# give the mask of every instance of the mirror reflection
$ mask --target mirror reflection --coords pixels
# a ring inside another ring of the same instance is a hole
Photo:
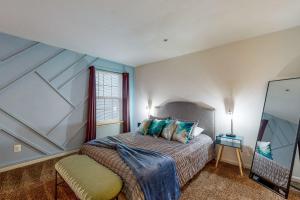
[[[272,81],[269,84],[267,93],[259,131],[251,171],[250,177],[259,182],[274,190],[287,198],[290,180],[294,161],[295,149],[297,142],[298,129],[300,112],[300,79],[288,79],[290,80]]]

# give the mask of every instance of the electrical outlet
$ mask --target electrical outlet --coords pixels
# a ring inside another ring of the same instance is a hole
[[[21,144],[15,144],[14,147],[14,152],[21,152],[22,151],[21,146]]]

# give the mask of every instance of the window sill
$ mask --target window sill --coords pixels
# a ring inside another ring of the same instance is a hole
[[[121,124],[124,122],[122,121],[115,120],[113,121],[108,121],[100,122],[96,122],[96,125],[97,127],[106,125],[115,124]]]

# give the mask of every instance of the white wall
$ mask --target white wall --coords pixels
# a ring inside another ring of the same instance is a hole
[[[215,48],[186,55],[163,61],[142,66],[136,68],[136,120],[139,121],[146,117],[147,112],[146,107],[148,99],[152,100],[154,107],[169,100],[183,99],[196,102],[203,102],[216,108],[216,132],[219,133],[229,130],[230,122],[225,113],[224,103],[224,99],[232,98],[234,102],[234,133],[244,136],[246,148],[243,153],[243,158],[247,166],[251,166],[252,153],[256,140],[268,81],[284,77],[291,77],[300,76],[300,27],[296,28],[274,33],[251,39],[230,44]],[[236,158],[231,149],[225,149],[223,158],[229,162],[234,162]],[[300,170],[295,169],[293,174],[300,177]],[[299,158],[296,165],[299,166]]]

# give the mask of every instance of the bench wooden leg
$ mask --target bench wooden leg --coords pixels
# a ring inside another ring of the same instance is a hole
[[[59,173],[56,171],[55,174],[55,184],[54,191],[55,189],[54,194],[54,199],[57,200],[58,198],[58,186],[64,183],[65,181],[64,182],[63,178],[61,182],[58,182],[58,178],[61,177]],[[80,200],[80,199],[76,197],[76,200]]]
[[[57,200],[57,171],[55,171],[55,194],[53,195],[55,195],[54,199]]]

